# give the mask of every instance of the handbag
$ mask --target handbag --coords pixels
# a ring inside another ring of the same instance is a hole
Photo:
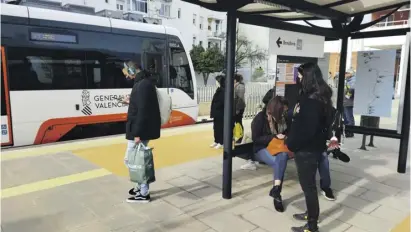
[[[233,130],[233,137],[235,140],[236,141],[243,137],[243,128],[242,128],[240,123],[237,122],[237,124],[236,122]]]
[[[267,147],[268,152],[273,156],[275,156],[280,153],[282,152],[286,152],[288,153],[290,158],[294,157],[293,156],[293,153],[290,151],[289,150],[285,144],[285,143],[284,139],[273,138],[270,142]]]
[[[157,87],[156,89],[159,106],[160,115],[161,119],[161,125],[168,123],[172,110],[172,99],[170,95],[165,91],[163,90],[159,90]]]
[[[127,165],[129,172],[130,181],[140,184],[149,184],[155,182],[155,172],[153,158],[152,148],[146,147],[143,143],[139,143],[132,149],[127,152]]]

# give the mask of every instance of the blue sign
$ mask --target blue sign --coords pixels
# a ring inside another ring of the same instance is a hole
[[[7,129],[7,125],[6,124],[2,124],[1,127],[1,131],[2,135],[7,135],[8,133]]]

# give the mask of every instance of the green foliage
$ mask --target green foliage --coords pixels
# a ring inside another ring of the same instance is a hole
[[[260,67],[258,68],[256,68],[252,74],[252,79],[253,81],[257,81],[260,78],[265,74],[264,70]]]
[[[197,71],[199,71],[201,62],[201,54],[206,50],[200,45],[193,45],[192,50],[191,48],[190,54],[194,68]]]
[[[195,71],[200,72],[203,76],[204,84],[206,87],[208,80],[210,73],[218,72],[222,71],[224,66],[224,55],[218,47],[214,46],[209,48],[206,51],[202,46],[198,45],[193,47],[190,53]]]

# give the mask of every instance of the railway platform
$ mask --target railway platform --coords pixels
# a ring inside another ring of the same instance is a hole
[[[123,136],[115,136],[27,148],[3,150],[1,157],[2,173],[1,208],[1,232],[154,232],[158,231],[195,232],[240,232],[245,231],[262,232],[267,231],[284,232],[300,222],[293,221],[291,215],[296,212],[300,212],[304,207],[303,195],[298,182],[294,163],[290,161],[287,168],[283,191],[283,197],[287,211],[283,213],[277,213],[268,194],[272,181],[272,171],[267,167],[262,165],[255,171],[243,170],[239,167],[245,162],[235,158],[233,162],[233,197],[230,201],[221,198],[222,172],[222,150],[209,148],[212,138],[212,124],[201,124],[199,125],[162,130],[162,138],[149,144],[154,148],[157,181],[150,186],[152,202],[148,204],[134,204],[125,202],[129,190],[133,185],[129,182],[123,160],[126,145]],[[344,150],[351,155],[351,162],[347,164],[331,159],[332,186],[335,191],[337,200],[332,202],[320,197],[321,210],[320,229],[324,232],[384,232],[393,231],[398,232],[409,231],[410,209],[410,182],[409,167],[406,176],[396,173],[398,141],[381,138],[376,138],[375,143],[378,148],[371,148],[367,151],[358,150],[361,140],[360,135],[345,141]],[[245,121],[246,127],[251,122]]]

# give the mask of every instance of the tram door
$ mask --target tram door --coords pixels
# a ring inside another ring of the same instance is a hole
[[[13,145],[12,129],[11,124],[11,116],[9,90],[7,72],[7,68],[5,56],[5,51],[4,47],[1,47],[1,146]]]

